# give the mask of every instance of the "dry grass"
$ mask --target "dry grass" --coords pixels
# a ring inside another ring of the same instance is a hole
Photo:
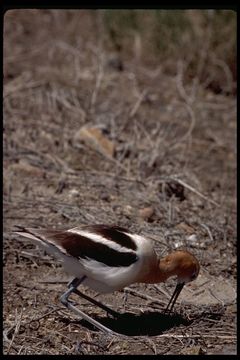
[[[189,57],[168,55],[164,61],[144,45],[146,41],[145,35],[135,28],[135,47],[132,47],[131,38],[120,37],[121,51],[109,52],[113,47],[101,13],[91,11],[17,10],[6,13],[4,29],[4,189],[3,195],[4,213],[4,354],[158,354],[205,353],[209,354],[236,353],[236,310],[234,300],[227,303],[216,300],[216,304],[176,306],[178,313],[167,319],[161,312],[174,281],[161,287],[135,285],[130,288],[122,322],[116,324],[83,302],[83,309],[122,331],[130,330],[128,339],[109,337],[93,329],[60,306],[59,297],[67,285],[60,282],[68,280],[57,263],[38,251],[28,242],[17,240],[11,233],[15,224],[40,227],[70,227],[82,223],[116,223],[156,239],[156,250],[160,255],[177,246],[188,247],[200,258],[202,269],[218,283],[220,277],[236,287],[236,101],[234,93],[235,82],[233,73],[225,58],[219,59],[219,50],[229,46],[224,39],[214,48],[211,42],[199,48],[193,67]],[[76,139],[76,132],[84,125],[99,127],[115,147],[114,157],[108,156],[97,148]],[[124,294],[104,296],[105,301],[118,309],[123,309]],[[223,90],[214,92],[210,84],[217,68],[220,72],[220,78],[228,79],[223,89],[221,80],[217,85]],[[142,219],[138,210],[151,206],[154,212],[149,221]],[[215,68],[208,58],[217,59]],[[200,20],[199,36],[204,33]],[[228,22],[225,31],[233,31]]]

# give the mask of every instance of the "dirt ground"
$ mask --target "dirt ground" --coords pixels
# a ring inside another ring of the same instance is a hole
[[[236,354],[236,99],[234,95],[214,92],[197,82],[184,83],[184,67],[176,59],[176,74],[166,74],[160,64],[148,66],[136,56],[121,55],[103,46],[100,34],[101,26],[90,11],[15,10],[7,13],[4,26],[4,168],[3,172],[4,238],[3,267],[4,293],[3,315],[4,325],[4,354]],[[82,310],[126,337],[110,336],[97,330],[62,306],[59,299],[70,279],[58,263],[27,240],[13,234],[14,225],[45,228],[67,228],[90,223],[116,224],[152,238],[157,252],[161,256],[176,248],[187,248],[199,258],[201,269],[198,279],[186,287],[179,298],[172,315],[163,312],[175,285],[175,279],[156,285],[134,284],[123,291],[105,295],[100,295],[85,287],[84,291],[124,314],[117,321],[85,301],[75,298]]]

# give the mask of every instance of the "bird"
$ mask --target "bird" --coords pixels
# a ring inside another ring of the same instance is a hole
[[[118,291],[134,283],[145,283],[152,284],[164,282],[169,278],[173,276],[177,276],[177,283],[174,291],[164,312],[171,312],[184,285],[196,279],[199,273],[200,267],[199,261],[193,254],[186,250],[177,249],[162,258],[159,258],[150,239],[132,232],[120,226],[99,224],[84,225],[65,230],[27,228],[22,226],[16,226],[17,230],[14,233],[22,236],[28,238],[41,247],[49,254],[60,260],[66,272],[74,276],[73,280],[68,284],[68,290],[60,297],[61,303],[104,332],[112,334],[115,332],[94,319],[74,306],[71,300],[67,300],[73,292],[105,310],[113,316],[118,317],[119,313],[81,292],[76,288],[81,284],[90,288],[101,294]]]

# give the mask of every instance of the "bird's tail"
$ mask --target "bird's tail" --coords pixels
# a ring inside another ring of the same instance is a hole
[[[34,233],[34,229],[29,228],[25,228],[25,227],[19,225],[15,225],[16,229],[17,227],[18,229],[13,231],[14,234],[17,234],[30,239],[38,242],[39,243],[46,243],[45,239],[37,234]]]

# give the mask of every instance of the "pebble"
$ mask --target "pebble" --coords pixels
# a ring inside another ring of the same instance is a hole
[[[91,147],[96,148],[101,152],[110,157],[113,157],[114,155],[115,148],[115,144],[110,140],[103,134],[102,130],[96,127],[83,127],[78,131],[77,131],[74,137],[74,140],[75,144],[76,144],[83,141]]]

